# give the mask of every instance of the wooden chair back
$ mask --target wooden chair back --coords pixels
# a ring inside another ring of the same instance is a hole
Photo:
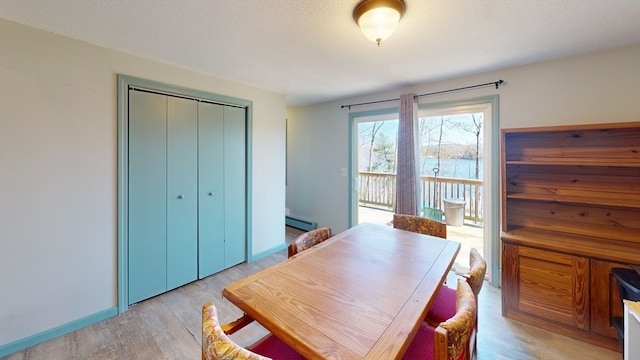
[[[308,249],[315,245],[324,241],[331,237],[331,228],[327,227],[322,227],[302,234],[297,237],[288,247],[288,258],[300,252]]]
[[[227,335],[232,333],[247,325],[253,320],[246,315],[230,324],[222,326],[218,319],[217,311],[213,303],[209,301],[202,306],[202,360],[217,360],[226,359],[249,360],[270,360],[270,358],[259,355],[238,345],[230,339]],[[227,333],[223,330],[223,326],[227,329]]]
[[[472,338],[477,311],[476,299],[470,286],[466,281],[458,280],[456,295],[456,314],[451,318],[441,323],[435,330],[434,338],[435,360],[466,360],[471,358],[471,348],[469,345]]]
[[[476,308],[478,307],[478,296],[484,283],[487,266],[486,262],[476,248],[472,248],[470,251],[470,272],[464,275],[475,296],[476,304]],[[476,313],[474,324],[474,328],[470,337],[469,346],[472,356],[476,353],[477,349],[477,341],[476,343],[478,328],[478,313],[476,309]]]
[[[475,248],[472,248],[470,252],[470,271],[463,275],[472,291],[476,302],[476,316],[474,320],[474,328],[471,334],[469,342],[469,347],[472,355],[476,353],[476,342],[478,327],[478,296],[483,285],[487,267],[486,262]],[[438,326],[439,323],[455,315],[457,311],[456,307],[457,297],[457,291],[444,285],[439,291],[425,320],[432,326]]]
[[[394,214],[393,227],[398,229],[434,236],[442,238],[446,238],[446,223],[436,220],[418,216],[399,214]]]
[[[470,250],[470,270],[468,274],[465,274],[465,278],[466,278],[477,299],[485,279],[486,272],[487,268],[487,263],[475,247]]]

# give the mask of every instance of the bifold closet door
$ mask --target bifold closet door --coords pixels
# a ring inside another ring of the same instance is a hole
[[[129,191],[128,218],[128,282],[129,304],[135,303],[166,291],[167,250],[166,246],[167,230],[166,224],[167,212],[167,185],[166,181],[167,169],[166,155],[167,149],[167,130],[166,126],[167,106],[167,96],[136,91],[129,91],[129,102],[128,185]]]
[[[224,230],[225,226],[224,205],[224,176],[223,172],[224,160],[224,110],[222,105],[201,102],[199,105],[198,136],[199,155],[198,159],[199,169],[199,221],[198,225],[199,231],[199,278],[203,278],[225,269],[224,254],[225,243]]]
[[[224,201],[225,231],[225,268],[238,264],[246,260],[246,191],[246,109],[227,106],[224,109],[224,171],[225,197]]]
[[[193,100],[167,96],[167,106],[167,197],[167,291],[176,288],[197,279],[198,267],[197,263],[198,255],[198,144],[198,103]]]
[[[207,103],[199,103],[199,205],[199,278],[205,277],[242,262],[246,261],[246,109]]]
[[[197,101],[138,91],[129,91],[129,200],[128,275],[129,304],[134,303],[162,293],[195,280],[197,276]]]

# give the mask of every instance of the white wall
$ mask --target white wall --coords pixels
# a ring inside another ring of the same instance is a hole
[[[321,226],[329,226],[339,233],[348,227],[348,178],[340,175],[340,169],[348,167],[349,144],[348,133],[348,109],[341,109],[339,105],[397,98],[400,94],[410,92],[422,94],[501,80],[507,81],[499,90],[489,87],[430,97],[420,98],[419,103],[430,103],[471,98],[499,94],[500,120],[501,128],[616,122],[640,121],[640,45],[512,68],[437,82],[421,84],[406,88],[328,103],[287,109],[288,128],[287,163],[288,178],[286,203],[292,214],[315,220]],[[397,106],[396,102],[379,105],[353,107],[351,112]]]
[[[285,98],[281,95],[51,34],[0,19],[0,346],[117,306],[117,152],[116,77],[118,73],[204,91],[253,101],[253,181],[251,185],[253,216],[253,254],[261,254],[284,244]]]

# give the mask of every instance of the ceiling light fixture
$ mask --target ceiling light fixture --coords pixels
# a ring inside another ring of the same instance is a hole
[[[387,39],[395,30],[401,17],[402,17],[406,9],[405,4],[403,0],[363,0],[356,5],[353,14],[353,18],[360,28],[365,37],[372,41],[376,42],[380,46],[381,41]]]

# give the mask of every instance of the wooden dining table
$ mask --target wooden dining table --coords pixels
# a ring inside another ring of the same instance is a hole
[[[261,324],[272,333],[309,359],[400,359],[408,347],[452,265],[461,245],[457,242],[397,229],[386,226],[365,223],[353,227],[276,265],[233,283],[223,289],[223,296]]]

